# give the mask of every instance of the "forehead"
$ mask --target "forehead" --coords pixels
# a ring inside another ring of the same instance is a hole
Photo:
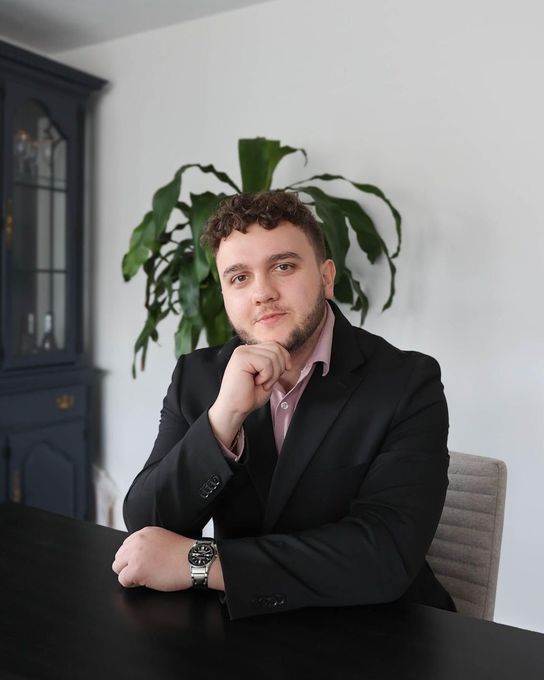
[[[248,264],[258,264],[276,253],[292,251],[304,258],[313,254],[313,247],[305,233],[299,228],[289,222],[282,222],[275,228],[267,230],[257,223],[249,226],[246,234],[235,230],[226,238],[221,240],[216,255],[216,260],[219,268],[231,265],[239,261]]]

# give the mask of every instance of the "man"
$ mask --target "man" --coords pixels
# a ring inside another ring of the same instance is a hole
[[[181,590],[196,585],[224,591],[231,618],[309,606],[337,606],[389,602],[400,598],[453,610],[453,603],[424,560],[441,514],[447,485],[447,409],[436,361],[420,353],[400,351],[378,337],[351,325],[332,302],[335,266],[326,256],[323,235],[314,217],[293,193],[242,194],[226,200],[207,225],[203,239],[215,252],[225,308],[237,337],[220,347],[198,350],[179,359],[163,406],[159,432],[151,455],[125,498],[125,519],[131,534],[116,555],[113,567],[123,587],[142,585],[159,590]],[[196,540],[213,516],[216,539]]]

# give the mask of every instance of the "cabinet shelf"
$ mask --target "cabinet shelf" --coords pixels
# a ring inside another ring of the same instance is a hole
[[[22,274],[66,274],[68,273],[66,269],[42,268],[33,268],[19,267],[16,271]]]
[[[63,193],[67,193],[66,182],[65,180],[56,180],[57,185],[42,181],[32,181],[20,179],[13,179],[13,186],[35,190],[56,192]]]

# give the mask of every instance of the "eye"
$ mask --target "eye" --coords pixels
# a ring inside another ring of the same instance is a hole
[[[286,272],[292,269],[293,269],[293,265],[289,263],[281,263],[277,265],[276,269],[277,269],[282,272]]]
[[[231,279],[231,283],[235,285],[244,283],[247,278],[247,275],[243,274],[239,274]]]

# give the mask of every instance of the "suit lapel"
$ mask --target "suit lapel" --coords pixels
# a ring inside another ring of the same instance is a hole
[[[353,328],[333,304],[332,306],[336,316],[333,336],[330,369],[326,376],[322,375],[321,365],[317,366],[297,406],[272,477],[262,532],[267,533],[272,530],[301,476],[354,390],[363,378],[363,371],[355,371],[364,361],[364,356],[357,342]]]

